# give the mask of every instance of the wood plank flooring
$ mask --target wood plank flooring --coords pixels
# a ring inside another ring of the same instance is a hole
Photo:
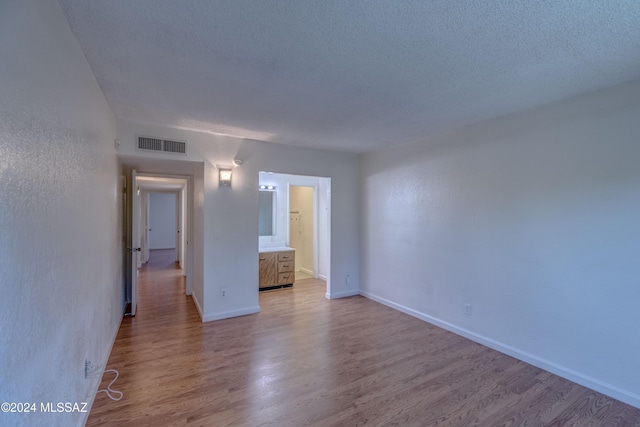
[[[202,324],[191,299],[184,294],[184,281],[171,261],[146,266],[140,277],[140,303],[136,317],[124,319],[107,367],[120,370],[120,380],[112,387],[125,393],[122,401],[111,401],[101,392],[96,398],[87,425],[92,426],[524,426],[640,426],[640,410],[600,394],[362,297],[326,301],[324,282],[311,279],[297,282],[293,289],[260,293],[261,313]],[[103,386],[110,377],[106,373]]]

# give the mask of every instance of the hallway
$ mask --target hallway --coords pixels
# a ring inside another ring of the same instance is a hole
[[[171,372],[166,370],[176,358],[182,344],[190,341],[190,335],[185,333],[185,325],[200,325],[200,318],[190,297],[185,296],[185,279],[175,259],[175,249],[150,250],[149,262],[139,268],[138,281],[138,305],[135,317],[124,317],[108,362],[107,369],[118,369],[120,377],[111,388],[124,392],[122,401],[112,401],[103,393],[99,393],[96,397],[86,426],[121,425],[135,425],[134,417],[125,408],[145,408],[151,402],[163,396],[162,388],[157,386],[180,378],[180,374],[173,376]],[[105,388],[112,378],[112,374],[105,374],[100,388]],[[185,353],[181,356],[185,358],[189,355]],[[181,363],[184,359],[176,359]],[[157,425],[164,425],[158,421]]]
[[[189,313],[186,304],[175,304],[175,298],[182,298],[191,302],[189,297],[185,297],[185,278],[175,259],[175,249],[159,249],[150,251],[149,261],[139,269],[138,280],[138,304],[135,318],[126,317],[123,321],[123,326],[127,320],[132,321],[132,326],[149,317],[175,317],[175,320],[187,320]]]
[[[283,319],[291,318],[292,312],[300,310],[306,319],[298,324],[299,332],[320,327],[331,318],[330,302],[325,299],[325,281],[312,279],[297,281],[293,289],[265,292],[260,294],[261,314],[203,324],[190,297],[185,296],[185,280],[175,261],[174,250],[153,250],[149,262],[140,269],[138,277],[139,299],[136,317],[123,318],[107,367],[119,371],[120,377],[111,388],[124,392],[124,398],[119,401],[112,401],[103,393],[97,394],[86,426],[159,426],[170,425],[184,426],[255,425],[240,420],[262,418],[260,406],[246,405],[247,399],[270,397],[262,393],[264,369],[273,370],[286,375],[288,358],[275,356],[274,351],[292,355],[298,352],[282,347],[270,347],[275,341],[265,332],[270,331],[281,335],[290,333],[277,325],[284,326]],[[325,320],[314,326],[303,312],[310,307]],[[111,374],[105,374],[100,388],[105,388],[112,378]],[[305,351],[315,352],[314,348],[305,345]],[[325,352],[318,352],[312,360],[320,356]],[[274,356],[280,363],[269,361]]]

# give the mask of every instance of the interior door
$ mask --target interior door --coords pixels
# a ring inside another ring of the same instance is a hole
[[[137,284],[138,255],[142,249],[139,246],[140,239],[139,238],[140,213],[139,198],[137,191],[138,186],[137,181],[137,174],[135,170],[132,170],[126,190],[127,212],[126,218],[127,226],[127,245],[126,249],[127,253],[126,259],[127,263],[127,270],[126,274],[127,284],[127,299],[130,307],[126,313],[128,315],[135,316],[137,303]]]
[[[131,171],[132,189],[132,241],[131,251],[132,265],[132,277],[131,286],[132,290],[131,305],[131,315],[135,317],[137,304],[137,273],[139,262],[139,254],[141,251],[140,244],[140,232],[139,228],[140,222],[140,200],[138,192],[137,173],[135,169]]]

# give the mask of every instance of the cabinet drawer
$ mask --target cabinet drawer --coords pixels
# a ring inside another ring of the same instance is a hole
[[[293,284],[295,280],[295,273],[293,272],[287,272],[283,273],[279,273],[278,276],[278,284]]]
[[[279,252],[278,255],[278,261],[290,261],[294,260],[295,254],[296,253],[292,251],[290,252]]]
[[[278,273],[289,272],[293,272],[294,270],[294,261],[281,261],[279,262],[278,263]]]

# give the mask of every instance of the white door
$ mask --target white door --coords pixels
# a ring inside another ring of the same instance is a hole
[[[135,169],[131,171],[132,183],[132,231],[132,249],[131,253],[132,261],[132,277],[131,286],[132,290],[131,305],[131,315],[134,316],[136,312],[137,298],[137,271],[139,263],[139,254],[141,250],[139,245],[140,241],[140,232],[139,228],[140,222],[140,202],[138,193],[137,174]]]
[[[137,175],[135,170],[132,170],[129,185],[127,185],[127,219],[127,246],[126,250],[127,254],[126,258],[127,260],[127,297],[130,307],[128,314],[135,317],[137,300],[137,287],[136,283],[137,279],[138,259],[138,255],[142,249],[139,246],[139,222],[140,216],[139,197],[137,193]]]

